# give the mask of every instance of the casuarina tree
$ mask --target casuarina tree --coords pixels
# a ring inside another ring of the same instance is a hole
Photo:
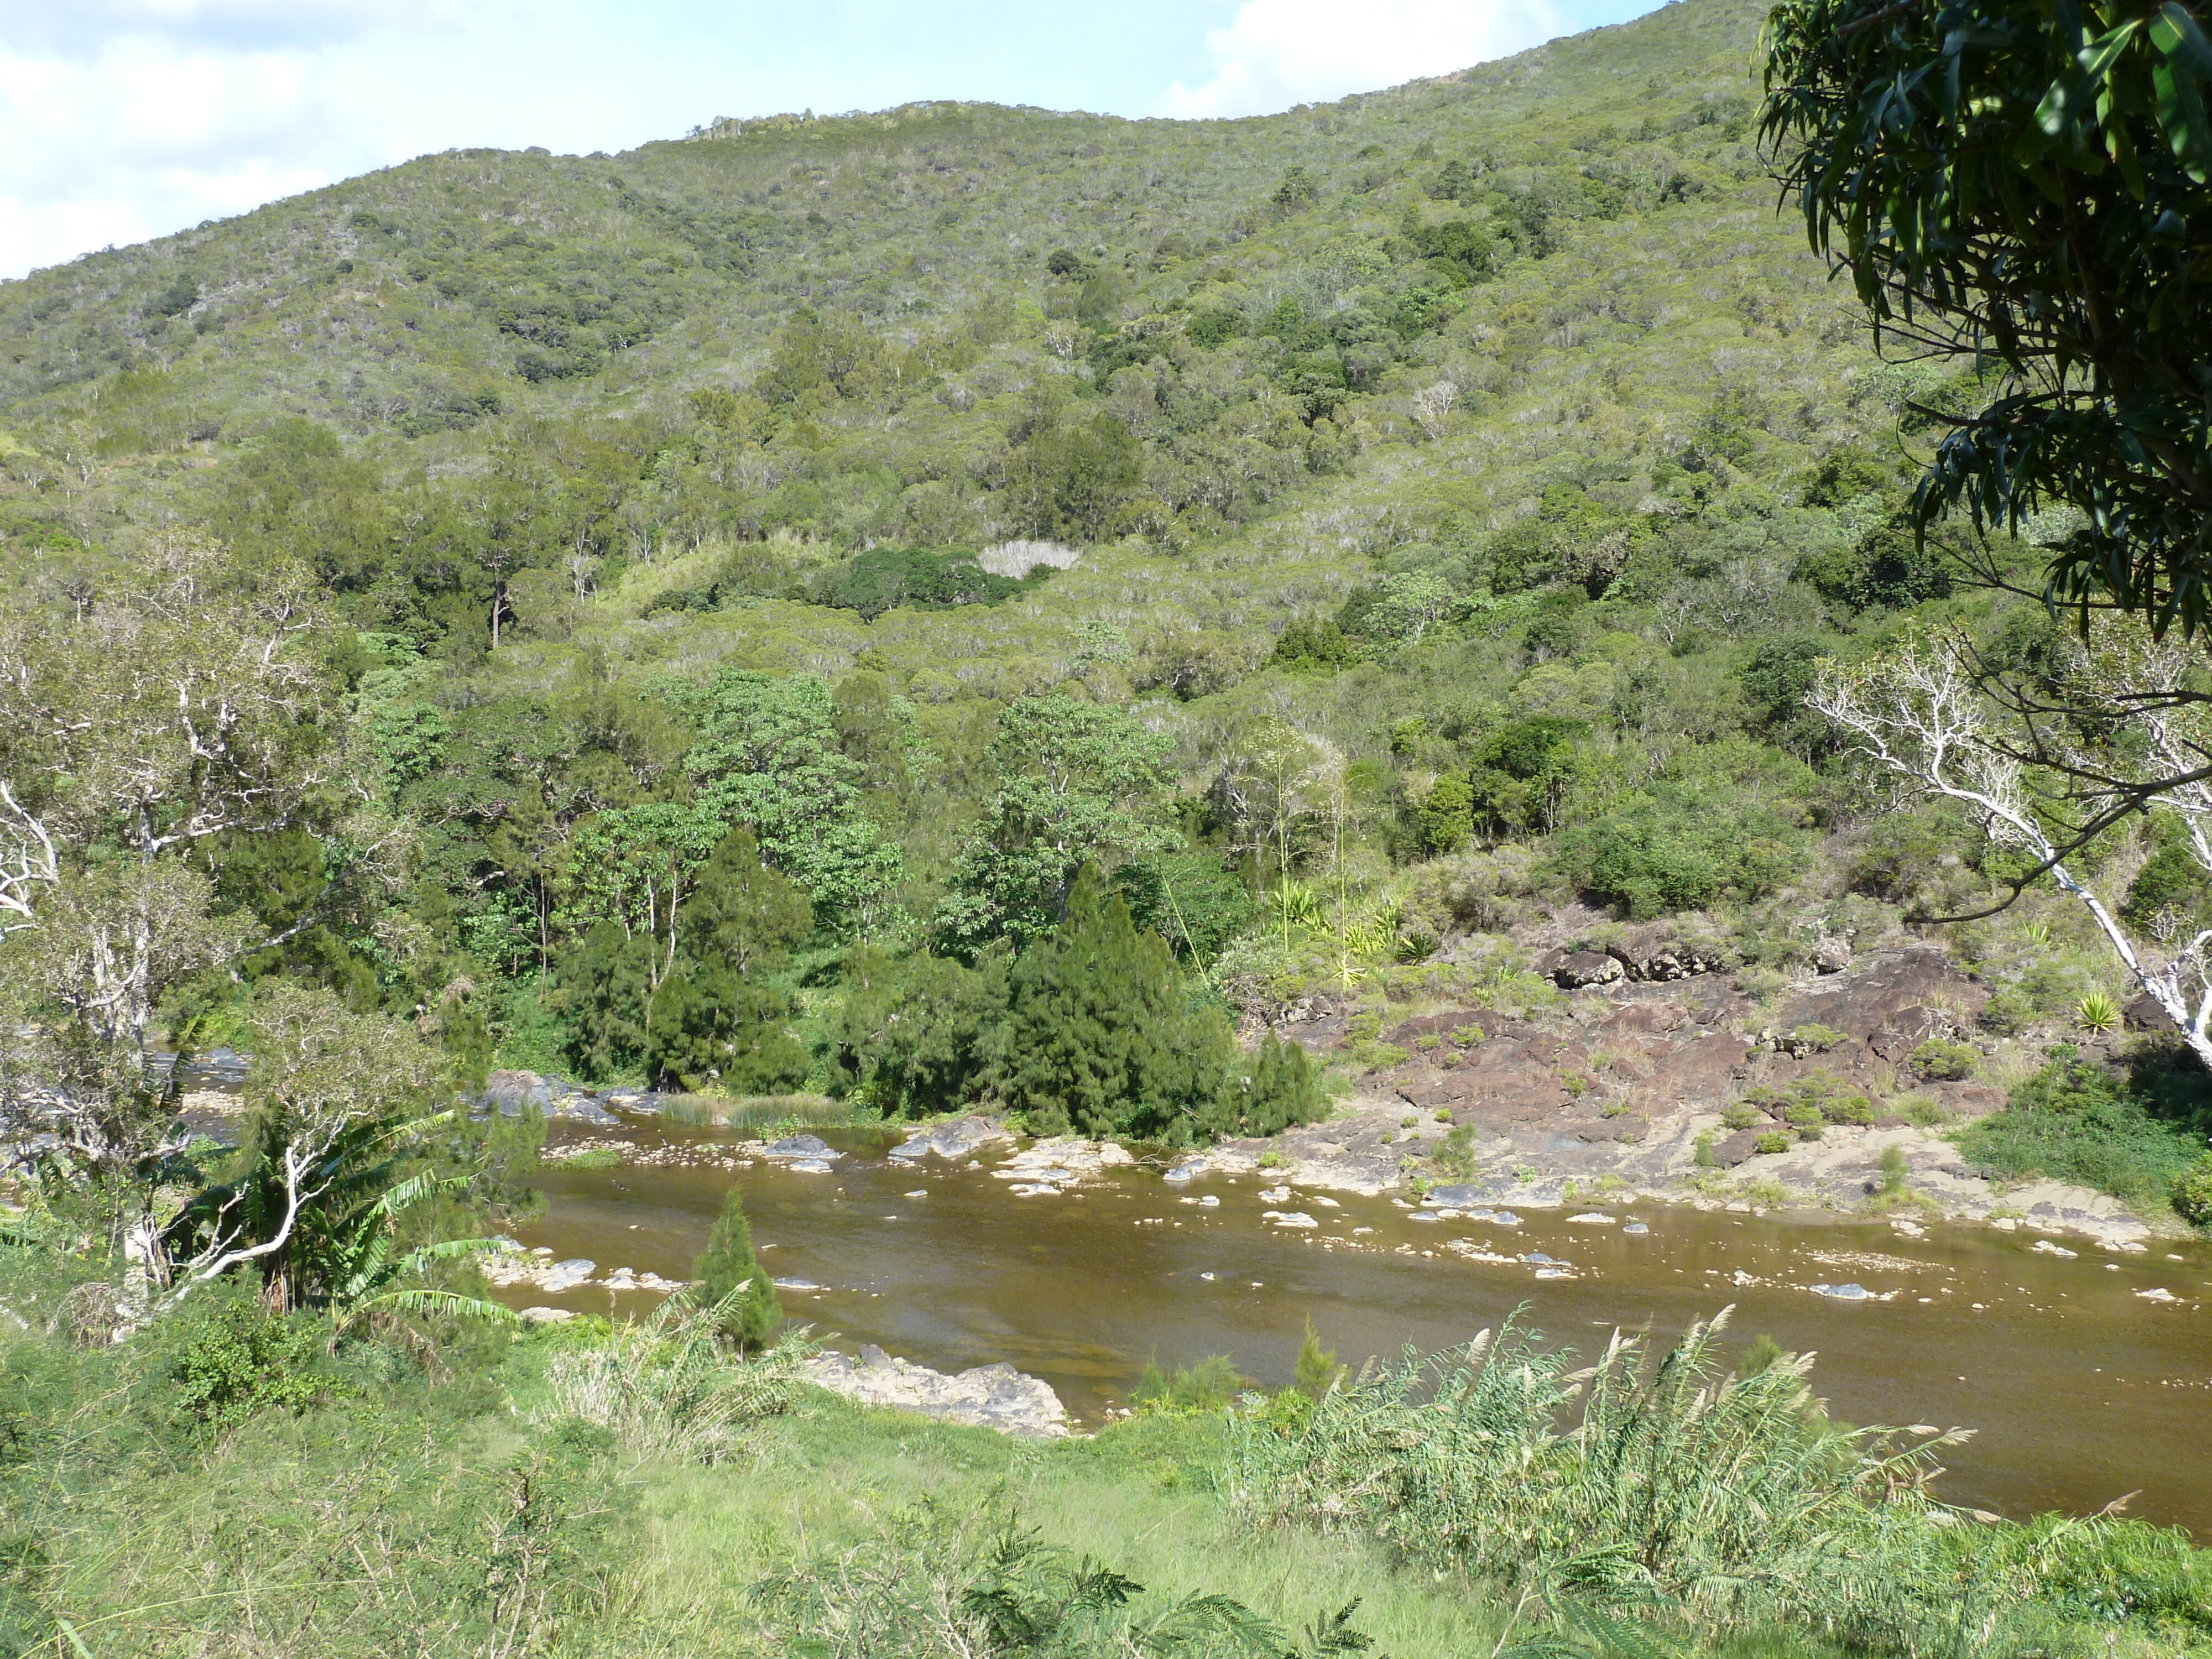
[[[721,1337],[743,1352],[764,1346],[784,1318],[771,1279],[757,1261],[738,1190],[733,1186],[726,1194],[703,1254],[695,1261],[694,1275],[699,1281],[698,1304],[714,1317]]]

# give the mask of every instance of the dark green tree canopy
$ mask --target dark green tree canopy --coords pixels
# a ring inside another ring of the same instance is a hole
[[[1884,338],[1923,353],[1960,356],[1996,378],[1980,409],[1965,416],[1922,410],[1949,428],[1913,499],[1918,527],[1960,506],[1982,526],[2008,526],[2051,503],[2077,507],[2087,523],[2051,564],[2051,597],[2076,605],[2110,599],[2192,632],[2205,621],[2212,568],[2212,313],[2204,301],[2212,267],[2212,118],[2206,113],[2212,46],[2192,9],[2176,0],[1785,0],[1771,12],[1761,138],[1786,189],[1797,197],[1814,247],[1847,269]]]

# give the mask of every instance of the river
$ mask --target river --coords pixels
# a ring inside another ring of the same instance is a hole
[[[547,1166],[545,1210],[516,1237],[564,1257],[684,1279],[727,1187],[739,1186],[764,1264],[781,1281],[786,1311],[848,1351],[865,1342],[945,1371],[1003,1360],[1049,1381],[1078,1420],[1095,1425],[1123,1401],[1148,1356],[1170,1365],[1224,1352],[1256,1382],[1286,1383],[1308,1319],[1345,1361],[1464,1341],[1521,1305],[1551,1339],[1595,1352],[1615,1326],[1671,1337],[1693,1319],[1735,1304],[1733,1345],[1767,1333],[1789,1350],[1817,1350],[1814,1388],[1844,1421],[1972,1427],[1938,1489],[1947,1499],[2019,1516],[2045,1509],[2086,1513],[2133,1491],[2128,1513],[2212,1536],[2212,1255],[2203,1242],[2154,1243],[2147,1256],[2111,1256],[2080,1241],[2051,1240],[2072,1257],[2037,1249],[2038,1235],[1935,1224],[1911,1240],[1881,1223],[1801,1214],[1757,1216],[1653,1205],[1613,1210],[1614,1225],[1572,1222],[1576,1211],[1520,1211],[1518,1228],[1468,1220],[1419,1220],[1389,1200],[1301,1190],[1287,1200],[1263,1200],[1264,1178],[1212,1177],[1170,1187],[1152,1166],[1123,1167],[1075,1193],[1021,1198],[989,1171],[1007,1148],[984,1148],[976,1170],[933,1157],[915,1166],[887,1161],[880,1136],[825,1134],[846,1153],[830,1174],[798,1173],[767,1162],[728,1168],[727,1134],[638,1126],[622,1133],[635,1161],[608,1170]],[[507,1299],[604,1313],[643,1312],[656,1297],[586,1286],[560,1294],[517,1288]],[[1292,1232],[1266,1218],[1268,1209],[1309,1213],[1319,1225]],[[1844,1303],[1811,1291],[1813,1284],[1861,1285],[1869,1299]],[[553,1146],[582,1133],[556,1124]]]

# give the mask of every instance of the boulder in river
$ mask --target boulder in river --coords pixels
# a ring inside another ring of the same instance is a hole
[[[949,1421],[985,1427],[1030,1439],[1059,1437],[1067,1434],[1065,1408],[1050,1385],[1002,1363],[973,1368],[951,1376],[888,1355],[869,1344],[862,1348],[860,1364],[840,1352],[824,1352],[808,1362],[803,1375],[816,1385],[867,1405],[900,1408]]]
[[[501,1070],[492,1073],[475,1103],[513,1118],[533,1105],[547,1117],[577,1120],[604,1127],[619,1121],[592,1093],[577,1085],[526,1070]]]
[[[984,1145],[1008,1137],[1004,1127],[980,1116],[971,1115],[931,1128],[915,1136],[891,1151],[890,1157],[904,1159],[917,1159],[930,1154],[951,1159],[966,1159]]]
[[[765,1146],[761,1152],[761,1156],[770,1160],[826,1163],[841,1156],[817,1136],[802,1133]]]

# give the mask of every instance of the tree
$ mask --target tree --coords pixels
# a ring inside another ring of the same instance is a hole
[[[1064,535],[1085,542],[1102,539],[1115,510],[1143,479],[1143,447],[1121,422],[1105,414],[1073,426],[1050,425],[1018,447],[1009,459],[1006,502],[1011,520],[1026,534],[1043,538]]]
[[[786,1092],[805,1082],[811,1069],[809,1055],[788,1028],[790,1000],[781,990],[756,984],[726,969],[688,967],[664,981],[651,1000],[641,1040],[647,1075],[659,1086],[673,1085],[696,1090],[716,1087],[738,1096]]]
[[[409,1027],[379,1015],[354,1012],[328,994],[278,980],[262,990],[253,1012],[254,1061],[246,1086],[247,1122],[232,1170],[200,1190],[167,1228],[161,1260],[170,1304],[237,1267],[252,1267],[263,1279],[264,1301],[279,1311],[331,1298],[364,1277],[380,1232],[398,1210],[423,1195],[435,1177],[410,1169],[425,1133],[452,1118],[434,1097],[447,1073],[442,1057]]]
[[[698,1301],[724,1340],[742,1352],[763,1347],[784,1317],[770,1277],[757,1259],[739,1190],[733,1186],[726,1194],[704,1251],[695,1261],[694,1274],[699,1282]]]
[[[2133,938],[2075,855],[2131,810],[2165,817],[2197,868],[2212,876],[2212,717],[2202,702],[2177,701],[2201,672],[2186,647],[2154,638],[2147,627],[2116,618],[2100,623],[2063,666],[2056,696],[2012,696],[2008,708],[1968,640],[1955,630],[1910,635],[1896,651],[1852,668],[1828,664],[1807,702],[1855,738],[1858,751],[1914,794],[1942,798],[1965,806],[1990,844],[2021,854],[2027,870],[2013,882],[2013,897],[2043,874],[2082,906],[2129,974],[2172,1020],[2200,1060],[2212,1067],[2212,929],[2144,942]]]
[[[762,859],[806,888],[823,925],[867,934],[890,921],[891,895],[903,869],[898,849],[862,814],[860,791],[864,774],[839,748],[835,706],[826,683],[811,675],[779,679],[763,673],[727,669],[703,688],[674,688],[667,696],[691,725],[696,737],[684,761],[698,805],[723,826],[743,823],[753,830]]]
[[[1014,964],[1000,1092],[1009,1106],[1024,1114],[1034,1133],[1127,1135],[1187,1141],[1212,1133],[1231,1047],[1224,1019],[1193,1008],[1179,985],[1168,950],[1158,936],[1138,932],[1120,899],[1104,896],[1094,873],[1086,870],[1069,897],[1067,919],[1055,933],[1031,946]]]
[[[650,936],[625,935],[619,925],[611,921],[596,923],[576,945],[565,952],[557,967],[550,1004],[569,1024],[566,1047],[570,1062],[586,1078],[606,1079],[630,1070],[643,1062],[648,1040],[647,1013],[658,988],[654,973],[659,954]]]
[[[1339,1363],[1336,1351],[1324,1349],[1310,1316],[1305,1324],[1304,1338],[1294,1364],[1294,1386],[1297,1392],[1316,1401],[1322,1398],[1346,1375],[1346,1368]]]
[[[813,916],[806,896],[795,884],[762,863],[752,831],[742,824],[726,834],[698,872],[678,932],[684,953],[699,963],[742,975],[779,965],[787,951],[812,932]]]
[[[1441,380],[1416,392],[1412,398],[1412,409],[1416,421],[1432,441],[1441,437],[1447,428],[1449,414],[1458,398],[1458,386],[1449,380]]]
[[[325,652],[330,641],[310,572],[286,562],[245,569],[200,539],[165,538],[137,566],[112,573],[70,610],[16,603],[0,609],[0,1018],[33,1033],[0,1057],[0,1142],[108,1194],[110,1221],[135,1274],[155,1273],[154,1183],[181,1147],[167,1082],[152,1063],[153,1018],[161,1000],[189,979],[314,924],[312,903],[276,938],[263,938],[251,914],[211,915],[212,884],[186,857],[221,836],[276,834],[299,823],[348,771],[332,734],[337,696]]]
[[[1160,820],[1171,783],[1167,767],[1172,739],[1144,729],[1127,713],[1057,693],[1018,699],[1001,712],[988,758],[999,784],[981,822],[958,853],[948,896],[939,908],[936,927],[947,944],[965,955],[1001,935],[1022,947],[1050,933],[1059,926],[1076,872],[1089,862],[1109,874],[1129,858],[1166,848],[1173,840]]]
[[[924,1116],[966,1109],[978,1100],[994,1076],[1010,997],[1009,953],[1002,944],[981,949],[972,968],[951,958],[921,953],[901,963],[869,946],[853,951],[845,966],[846,994],[837,1029],[838,1055],[846,1074],[866,1091],[870,1103],[884,1115]]]
[[[625,940],[642,940],[647,947],[642,957],[649,995],[676,967],[679,931],[685,921],[684,905],[725,836],[723,826],[711,812],[697,805],[650,802],[599,813],[580,823],[571,836],[571,871],[576,891],[570,922],[586,931],[609,921],[619,927]]]
[[[1960,0],[1938,6],[1868,0],[1781,0],[1770,16],[1761,139],[1786,189],[1796,192],[1814,248],[1848,270],[1881,337],[1996,377],[1986,402],[1967,415],[1918,408],[1947,431],[1912,499],[1917,528],[1962,505],[1978,527],[2009,526],[2050,501],[2079,508],[2087,527],[2051,562],[2051,596],[2086,607],[2096,593],[2191,633],[2206,621],[2212,568],[2212,409],[2202,392],[2211,361],[2212,122],[2206,111],[2212,49],[2193,8],[2175,0],[2122,0],[2094,8],[2032,0]]]

